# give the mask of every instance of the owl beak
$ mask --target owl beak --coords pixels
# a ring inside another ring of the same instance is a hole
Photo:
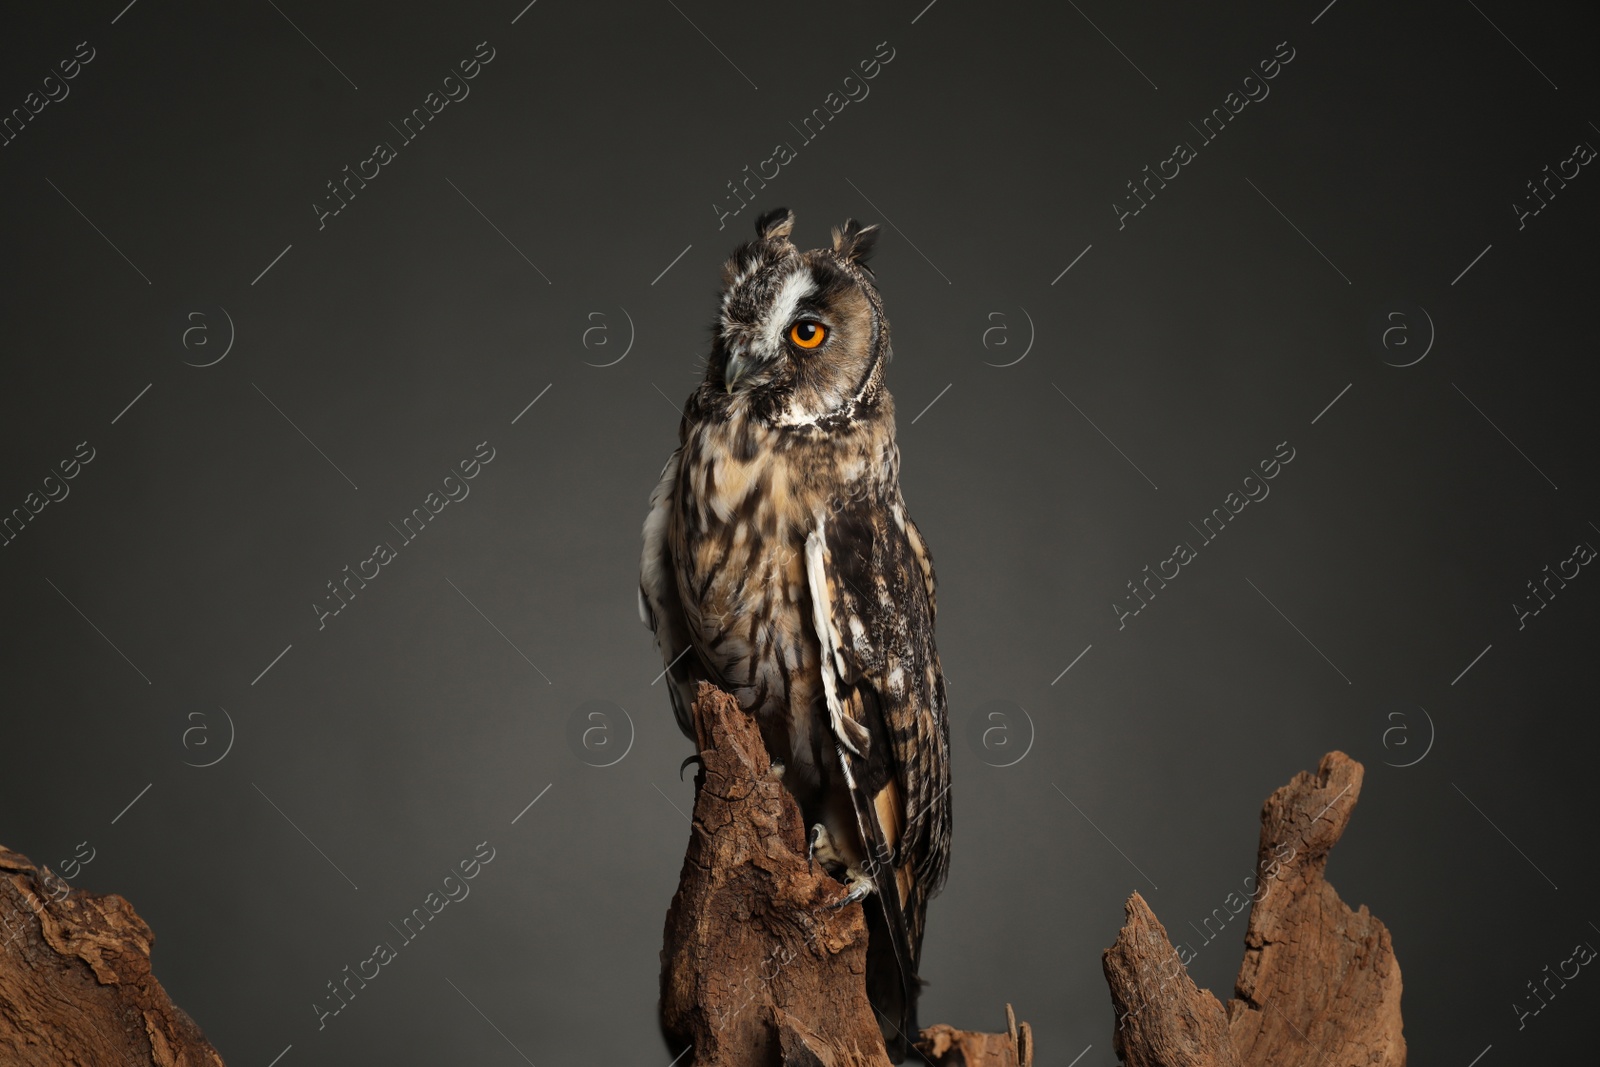
[[[753,363],[751,359],[738,355],[730,355],[725,368],[724,379],[726,393],[732,393],[736,385],[749,371]]]

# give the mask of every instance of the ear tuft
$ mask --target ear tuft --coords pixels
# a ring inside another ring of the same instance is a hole
[[[863,226],[853,218],[847,220],[843,228],[834,228],[833,233],[833,249],[840,258],[864,267],[873,251],[880,232],[878,225]]]
[[[755,226],[758,237],[765,240],[773,240],[788,239],[793,229],[795,218],[793,212],[785,207],[779,207],[762,214],[756,221]]]

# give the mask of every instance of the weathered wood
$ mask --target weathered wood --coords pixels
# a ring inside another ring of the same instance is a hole
[[[1246,930],[1244,959],[1226,1012],[1208,991],[1196,989],[1159,921],[1136,892],[1126,904],[1127,920],[1114,945],[1105,953],[1104,966],[1116,1015],[1115,1050],[1129,1067],[1268,1067],[1305,1061],[1325,1067],[1404,1067],[1406,1054],[1400,1010],[1401,979],[1388,930],[1363,907],[1353,912],[1324,878],[1328,854],[1347,826],[1361,787],[1363,767],[1341,752],[1325,755],[1315,776],[1303,772],[1273,794],[1263,806],[1256,889]]]
[[[874,1014],[865,997],[867,931],[860,903],[839,907],[845,889],[808,858],[801,812],[773,767],[755,722],[730,695],[703,684],[693,708],[700,756],[692,832],[677,891],[667,917],[662,963],[662,1023],[674,1051],[692,1044],[695,1067],[752,1067],[769,1064],[820,1064],[829,1067],[887,1067],[888,1060]]]
[[[861,903],[840,906],[846,889],[808,856],[801,812],[773,767],[755,720],[727,693],[702,684],[693,711],[700,757],[692,830],[678,888],[668,912],[662,956],[661,1018],[673,1055],[692,1045],[694,1067],[887,1067],[889,1060],[865,986],[867,930]],[[925,1055],[936,1065],[965,1063],[969,1067],[1015,1067],[1031,1063],[1031,1034],[1024,1023],[1021,1032],[987,1036],[935,1026],[920,1035],[933,1049]]]
[[[70,888],[47,868],[36,867],[27,857],[0,847],[0,972],[0,1062],[19,1067],[58,1067],[69,1064],[151,1065],[155,1067],[223,1067],[223,1061],[188,1015],[174,1005],[151,970],[152,931],[124,898]]]
[[[1033,1036],[1028,1022],[1018,1023],[1011,1005],[1006,1004],[1007,1031],[1003,1033],[963,1031],[941,1024],[923,1029],[916,1046],[921,1058],[934,1067],[1033,1067]]]
[[[1259,855],[1263,867],[1288,842],[1297,852],[1272,880],[1251,912],[1245,938],[1246,951],[1228,1009],[1231,1039],[1242,1064],[1252,1067],[1312,1058],[1329,1067],[1403,1067],[1406,1057],[1400,1005],[1403,984],[1388,929],[1363,906],[1352,912],[1324,877],[1329,852],[1342,836],[1360,793],[1364,773],[1361,764],[1339,751],[1325,755],[1315,776],[1303,771],[1264,803]]]
[[[1125,903],[1126,921],[1112,947],[1103,954],[1103,966],[1117,1017],[1112,1049],[1127,1067],[1240,1067],[1229,1038],[1229,1025],[1223,1007],[1209,991],[1198,989],[1187,973],[1164,928],[1137,891]]]

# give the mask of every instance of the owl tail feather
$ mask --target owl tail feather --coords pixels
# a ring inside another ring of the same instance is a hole
[[[835,748],[854,809],[864,857],[863,869],[870,874],[875,890],[863,903],[869,934],[866,981],[869,1001],[873,1004],[891,1061],[901,1062],[918,1036],[915,1015],[922,922],[921,901],[910,894],[912,884],[906,883],[907,897],[902,899],[901,871],[894,866],[894,840],[887,836],[874,797],[867,796],[860,778],[862,766],[840,741]],[[859,687],[847,698],[853,703],[866,698]],[[903,905],[913,904],[916,922],[914,928]],[[886,746],[875,744],[871,748],[883,753]]]
[[[890,1061],[899,1064],[912,1054],[912,1044],[918,1037],[917,1000],[922,982],[916,977],[905,974],[885,910],[878,905],[883,899],[881,894],[875,894],[864,903],[869,937],[866,966],[866,986],[868,998],[875,1011]]]

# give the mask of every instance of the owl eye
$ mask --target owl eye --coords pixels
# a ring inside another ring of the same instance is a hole
[[[790,340],[802,349],[815,349],[822,344],[827,335],[827,329],[823,325],[812,320],[803,319],[794,323],[789,332]]]

